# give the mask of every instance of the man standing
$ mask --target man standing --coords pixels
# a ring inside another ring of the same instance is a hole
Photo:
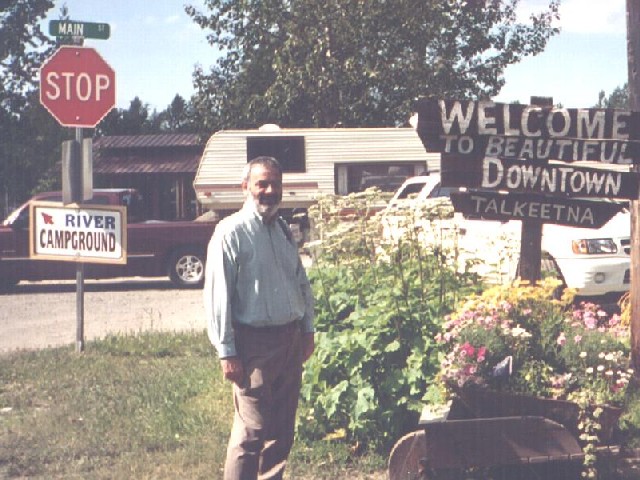
[[[296,412],[301,384],[303,364],[314,351],[313,300],[311,289],[295,243],[286,224],[277,214],[282,197],[282,168],[273,157],[257,157],[248,163],[243,173],[242,188],[246,198],[242,209],[219,223],[209,243],[205,276],[204,297],[209,337],[218,352],[224,377],[232,382],[235,412],[224,471],[224,480],[282,479],[288,456],[293,443]]]

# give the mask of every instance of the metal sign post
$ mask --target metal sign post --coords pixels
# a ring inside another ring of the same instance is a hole
[[[64,46],[59,49],[45,62],[40,70],[40,102],[64,126],[75,127],[75,140],[63,143],[63,203],[67,204],[72,203],[79,204],[92,197],[92,170],[91,143],[85,143],[82,128],[94,128],[115,105],[115,72],[94,49],[75,46]],[[50,21],[49,33],[62,41],[70,39],[74,42],[81,43],[85,38],[108,39],[110,35],[110,25],[103,23],[81,22],[69,20]],[[76,277],[76,350],[80,352],[84,351],[84,263],[80,260],[77,264]]]
[[[84,262],[78,262],[76,268],[76,352],[84,352]],[[70,176],[79,178],[77,187],[72,195],[72,203],[78,203],[82,202],[83,182],[83,176],[82,172],[75,172]],[[75,128],[75,140],[78,145],[82,145],[83,139],[83,133],[81,128]],[[82,165],[81,159],[72,163],[72,165]],[[78,148],[72,150],[79,153],[83,151]]]

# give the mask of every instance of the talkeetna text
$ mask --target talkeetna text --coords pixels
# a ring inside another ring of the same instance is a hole
[[[598,228],[602,226],[623,208],[623,204],[614,202],[552,198],[539,195],[512,194],[504,195],[492,192],[460,192],[450,194],[455,210],[474,217],[489,220],[535,220],[545,223],[591,228]]]

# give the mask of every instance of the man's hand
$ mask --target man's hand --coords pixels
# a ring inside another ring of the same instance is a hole
[[[310,358],[314,351],[315,347],[314,333],[302,333],[302,343],[303,363],[307,361]]]
[[[225,379],[230,381],[238,385],[241,385],[244,375],[244,370],[242,362],[239,357],[228,357],[221,359],[221,366],[223,375]]]

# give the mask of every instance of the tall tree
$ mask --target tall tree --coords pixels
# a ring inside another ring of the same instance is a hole
[[[496,95],[504,84],[503,72],[507,66],[542,51],[550,37],[560,31],[552,25],[558,17],[558,0],[551,0],[546,10],[531,16],[528,23],[519,23],[516,18],[517,0],[422,0],[368,0],[266,0],[262,1],[228,0],[208,0],[208,13],[187,5],[186,11],[200,27],[208,31],[208,41],[224,53],[208,73],[199,68],[193,73],[197,91],[194,102],[208,129],[254,126],[261,123],[274,122],[286,126],[374,126],[403,124],[409,117],[414,101],[420,96],[437,95],[476,98],[487,98]]]
[[[26,98],[25,93],[36,89],[38,69],[44,60],[51,52],[53,44],[40,29],[39,22],[53,6],[53,0],[4,0],[0,12],[0,79],[0,108],[13,114],[18,113],[25,104]]]
[[[188,132],[196,132],[191,113],[191,106],[184,98],[177,94],[165,111],[163,111],[158,114],[161,130],[164,131],[177,133]]]
[[[150,113],[149,106],[137,97],[132,100],[128,109],[113,109],[96,128],[96,135],[127,135],[150,134],[168,132],[198,132],[199,123],[195,121],[195,117],[191,103],[187,101],[177,93],[170,105],[164,110],[158,113],[155,109]]]
[[[622,86],[619,86],[614,89],[611,94],[607,97],[604,90],[600,90],[598,102],[596,105],[597,108],[604,108],[628,110],[630,108],[628,83],[626,83]]]
[[[0,190],[0,213],[4,214],[8,209],[30,195],[41,177],[59,158],[59,144],[64,132],[38,102],[38,70],[45,58],[51,54],[54,44],[42,32],[39,23],[54,5],[52,0],[5,0],[0,5]]]
[[[109,113],[98,126],[96,134],[101,135],[136,135],[148,133],[156,133],[160,129],[155,129],[153,125],[153,115],[150,114],[148,104],[143,103],[139,97],[136,97],[131,101],[128,109],[115,109],[109,112]]]

